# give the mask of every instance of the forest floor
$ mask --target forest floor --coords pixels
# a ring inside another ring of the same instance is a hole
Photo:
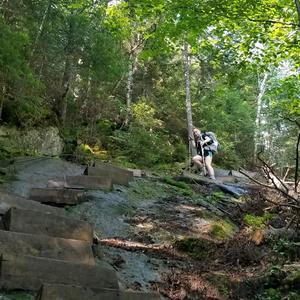
[[[245,214],[260,215],[264,213],[265,205],[260,196],[259,189],[237,199],[221,191],[212,183],[179,184],[171,180],[139,178],[132,182],[129,187],[117,186],[110,192],[97,190],[88,192],[88,201],[76,206],[65,208],[70,215],[79,217],[94,224],[99,243],[93,248],[98,264],[107,266],[117,271],[121,287],[128,290],[155,291],[166,299],[292,299],[300,299],[299,290],[299,275],[287,287],[291,296],[283,298],[284,290],[277,291],[279,282],[287,279],[287,275],[281,273],[284,268],[290,266],[299,268],[300,246],[294,247],[288,258],[279,255],[282,248],[276,248],[263,240],[260,230],[254,230],[245,224],[244,218]],[[81,174],[84,167],[57,159],[33,161],[19,169],[16,180],[2,187],[8,190],[26,197],[31,186],[45,187],[49,179],[61,180],[62,176]],[[6,295],[3,299],[18,299]]]

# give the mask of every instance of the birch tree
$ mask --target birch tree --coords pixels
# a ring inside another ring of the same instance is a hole
[[[259,92],[257,96],[256,103],[256,107],[257,107],[256,111],[255,128],[254,141],[254,145],[253,162],[255,163],[257,159],[258,148],[262,141],[261,138],[261,124],[262,118],[261,114],[262,108],[262,100],[266,90],[267,83],[268,73],[264,73],[263,77],[261,80],[258,76],[258,90]]]

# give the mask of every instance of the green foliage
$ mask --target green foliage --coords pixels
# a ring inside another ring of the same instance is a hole
[[[19,79],[22,76],[30,75],[27,62],[25,57],[26,53],[24,50],[27,45],[29,41],[28,36],[24,32],[18,31],[14,31],[10,26],[6,25],[2,17],[0,15],[0,42],[1,46],[0,51],[0,69],[1,79],[7,81]]]
[[[34,76],[28,64],[26,48],[29,43],[28,35],[24,32],[15,29],[10,26],[5,24],[4,20],[0,17],[0,84],[3,94],[0,95],[0,101],[3,101],[3,106],[2,119],[9,123],[20,126],[34,126],[38,125],[51,115],[50,108],[42,99],[40,94],[43,90],[42,85]]]
[[[116,141],[118,145],[122,150],[123,153],[128,157],[130,161],[140,166],[145,167],[151,167],[158,163],[165,163],[174,162],[181,154],[178,155],[174,154],[177,149],[169,142],[170,136],[152,132],[145,129],[136,125],[132,125],[128,131],[120,131],[116,132]],[[181,150],[179,147],[179,151]]]
[[[246,214],[244,217],[244,221],[246,224],[254,229],[261,229],[265,227],[267,222],[273,217],[273,215],[269,213],[266,213],[262,216],[255,216],[250,214]]]
[[[265,280],[264,286],[264,290],[257,295],[255,299],[259,300],[284,299],[295,300],[299,299],[300,294],[299,291],[300,275],[299,270],[285,270],[280,266],[273,266],[265,275],[264,282]]]
[[[155,118],[155,109],[148,104],[147,101],[142,100],[132,105],[132,113],[136,123],[146,129],[152,129],[157,128],[162,126],[162,122],[159,119]]]
[[[296,260],[300,258],[300,242],[296,242],[284,239],[279,239],[274,242],[273,249],[277,254],[278,255],[283,258],[292,261]]]

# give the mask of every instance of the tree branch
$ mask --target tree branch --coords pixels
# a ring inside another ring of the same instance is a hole
[[[276,188],[272,185],[268,185],[257,180],[250,176],[241,169],[239,169],[239,172],[248,178],[255,183],[259,185],[267,188],[275,190],[274,189]]]
[[[267,171],[266,173],[269,179],[272,180],[273,183],[276,188],[280,189],[280,186],[277,186],[277,185],[274,180],[274,178],[279,181],[279,182],[283,188],[284,188],[286,193],[289,191],[289,187],[278,177],[272,169],[260,156],[261,152],[257,154],[257,156],[259,160],[263,165],[266,169],[267,167]],[[274,176],[269,176],[272,175]]]
[[[278,203],[272,200],[265,198],[264,198],[266,201],[277,206],[283,207],[287,207],[296,209],[300,209],[300,206],[299,206],[292,204],[289,203],[289,204]]]
[[[249,21],[256,22],[264,23],[279,24],[291,27],[300,27],[300,24],[299,24],[292,22],[284,22],[277,20],[270,20],[254,19],[248,18]]]

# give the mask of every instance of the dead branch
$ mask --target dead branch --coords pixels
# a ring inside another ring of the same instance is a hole
[[[274,201],[267,198],[265,198],[266,201],[277,206],[282,207],[287,207],[296,209],[300,209],[300,206],[295,205],[291,203],[279,203]]]
[[[287,177],[290,170],[290,166],[289,168],[288,166],[285,174],[283,178],[283,180],[286,184],[287,183],[286,180]]]
[[[263,165],[263,169],[267,176],[269,180],[271,180],[272,183],[275,189],[281,192],[284,196],[288,198],[294,202],[299,203],[299,197],[297,192],[295,192],[280,179],[273,170],[260,156],[261,152],[258,155],[258,159],[260,160]]]
[[[241,169],[239,169],[239,172],[244,175],[248,178],[255,183],[259,185],[267,188],[275,190],[274,189],[276,188],[272,185],[268,185],[257,180],[250,176]]]

